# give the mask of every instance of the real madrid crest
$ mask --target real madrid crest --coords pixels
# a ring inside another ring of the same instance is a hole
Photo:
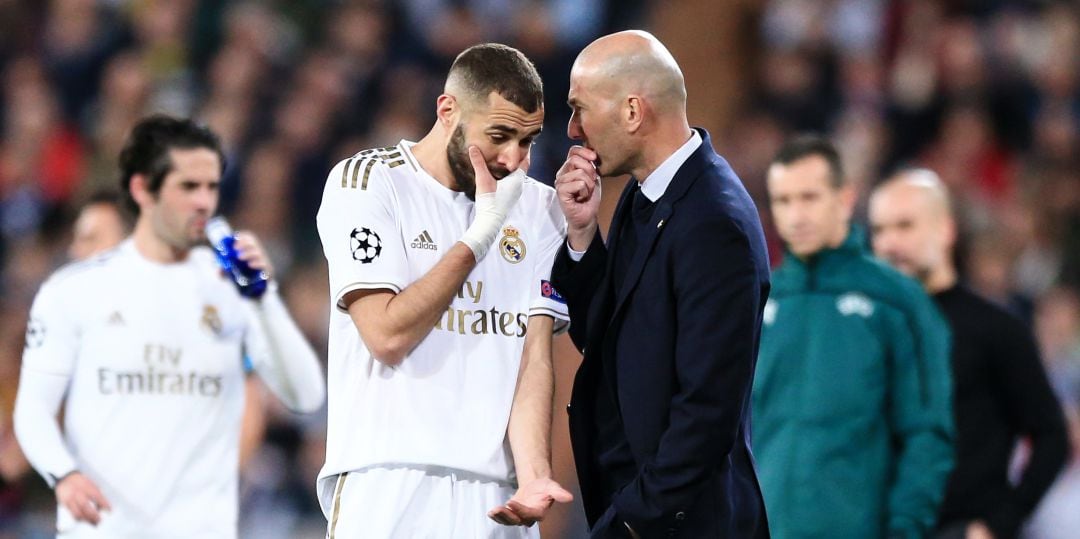
[[[223,328],[222,322],[215,306],[211,305],[204,305],[201,321],[202,327],[215,335],[220,336]]]
[[[521,262],[524,258],[526,254],[526,245],[520,237],[520,232],[512,226],[506,226],[503,230],[503,236],[500,240],[499,245],[499,250],[503,258],[508,262],[515,264]]]

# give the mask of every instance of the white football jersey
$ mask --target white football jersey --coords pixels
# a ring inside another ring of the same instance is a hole
[[[553,260],[564,239],[565,221],[553,189],[527,177],[519,202],[512,208],[496,240],[429,334],[394,368],[374,360],[341,302],[346,293],[359,289],[388,289],[398,293],[427,273],[458,240],[473,220],[474,204],[465,194],[449,190],[421,168],[409,149],[414,144],[404,140],[398,146],[363,151],[337,164],[329,174],[316,222],[328,263],[332,311],[329,331],[327,456],[319,480],[320,501],[328,508],[333,484],[325,480],[344,472],[385,465],[435,466],[467,471],[497,481],[513,481],[513,464],[506,433],[529,315],[546,315],[555,318],[559,330],[569,321],[565,303],[548,282]]]
[[[64,438],[81,472],[96,483],[113,508],[96,528],[76,523],[65,508],[59,508],[58,527],[61,531],[77,529],[76,537],[235,537],[237,532],[238,447],[244,388],[243,349],[251,336],[249,311],[231,282],[222,275],[209,248],[196,247],[182,263],[158,264],[141,256],[130,238],[112,251],[58,270],[41,288],[33,304],[22,368],[71,377],[64,410]]]

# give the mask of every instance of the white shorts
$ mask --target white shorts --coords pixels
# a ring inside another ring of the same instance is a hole
[[[511,498],[515,490],[511,485],[473,476],[467,473],[443,468],[374,467],[338,475],[336,481],[324,481],[323,488],[332,488],[333,492],[320,493],[320,500],[331,495],[331,503],[323,505],[328,524],[326,539],[539,539],[539,527],[503,526],[487,518],[488,511],[503,504]]]

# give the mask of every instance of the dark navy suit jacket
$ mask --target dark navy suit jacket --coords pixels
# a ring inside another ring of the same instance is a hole
[[[597,233],[581,261],[572,261],[565,245],[554,262],[552,281],[567,301],[571,318],[570,336],[585,357],[574,382],[569,413],[571,438],[584,506],[593,537],[628,537],[624,521],[643,537],[740,538],[768,538],[767,522],[750,446],[750,395],[765,302],[769,291],[769,264],[764,236],[755,206],[734,171],[713,149],[708,133],[701,129],[703,143],[678,170],[639,238],[620,291],[612,290],[612,264],[622,221],[630,218],[629,205],[638,183],[630,181],[617,206],[607,246]],[[596,430],[595,404],[601,376],[614,388],[625,434],[638,473],[632,481],[613,492],[605,491],[606,480],[593,459]]]

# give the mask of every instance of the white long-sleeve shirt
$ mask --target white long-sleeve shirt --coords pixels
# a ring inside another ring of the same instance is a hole
[[[235,537],[237,520],[238,446],[244,387],[243,356],[248,355],[257,372],[286,405],[299,412],[319,408],[326,394],[322,373],[312,349],[289,316],[279,296],[271,290],[258,302],[242,298],[220,271],[209,248],[195,248],[183,262],[162,265],[142,257],[130,239],[112,251],[58,270],[41,288],[32,307],[15,414],[15,433],[30,463],[51,483],[75,468],[96,483],[113,508],[96,528],[75,520],[60,506],[57,527],[78,537]],[[66,393],[63,430],[54,418]]]

